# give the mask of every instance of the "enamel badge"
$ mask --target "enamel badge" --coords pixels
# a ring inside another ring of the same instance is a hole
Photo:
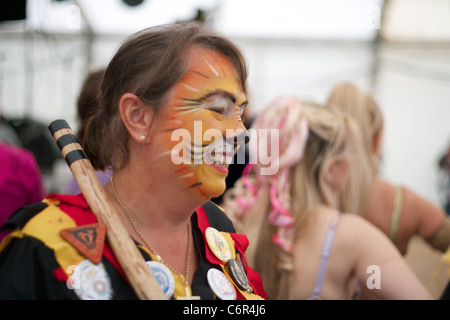
[[[146,261],[146,263],[153,275],[156,280],[166,296],[166,297],[170,298],[173,294],[175,289],[175,281],[173,276],[170,270],[163,264],[159,262],[153,261]]]
[[[249,289],[249,284],[248,279],[241,265],[238,261],[234,259],[230,259],[227,264],[231,277],[233,281],[241,290],[248,291]]]
[[[211,289],[218,298],[222,300],[235,300],[237,296],[233,284],[229,280],[225,274],[217,269],[213,268],[208,270],[207,279]]]
[[[208,227],[205,231],[205,236],[209,247],[215,256],[221,261],[226,262],[231,259],[231,250],[229,245],[225,238],[216,228]]]
[[[110,300],[113,296],[113,292],[109,276],[106,271],[103,263],[95,264],[90,261],[91,260],[86,259],[76,266],[71,277],[72,288],[80,299],[85,300]]]

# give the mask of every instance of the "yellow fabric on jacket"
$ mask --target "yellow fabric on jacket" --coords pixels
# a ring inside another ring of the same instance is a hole
[[[69,228],[76,227],[75,221],[66,214],[60,210],[58,206],[59,202],[55,199],[46,199],[42,202],[48,203],[48,207],[37,215],[30,219],[22,229],[18,229],[9,234],[0,245],[0,253],[13,238],[22,238],[25,236],[30,236],[40,240],[49,248],[55,252],[55,258],[68,277],[70,276],[73,268],[86,258],[79,253],[72,245],[60,236],[60,231]]]

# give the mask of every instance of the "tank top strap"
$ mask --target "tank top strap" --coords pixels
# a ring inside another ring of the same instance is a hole
[[[402,207],[403,197],[402,190],[401,186],[396,186],[395,193],[394,205],[391,220],[391,225],[389,233],[389,239],[393,242],[394,242],[398,228]]]
[[[325,274],[328,260],[330,253],[330,251],[334,236],[336,227],[340,216],[340,212],[337,212],[332,219],[327,232],[324,244],[322,248],[321,259],[315,285],[312,293],[308,300],[315,300],[320,299],[320,292],[322,287],[323,281]]]

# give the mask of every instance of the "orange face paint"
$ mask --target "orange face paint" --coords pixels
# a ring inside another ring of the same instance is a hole
[[[228,166],[236,151],[234,145],[222,144],[222,148],[216,148],[211,152],[213,141],[216,144],[232,132],[240,133],[246,130],[243,125],[240,117],[244,108],[247,104],[247,100],[233,66],[229,60],[222,55],[214,51],[200,48],[194,48],[190,57],[190,68],[185,77],[174,87],[173,94],[168,104],[168,109],[166,125],[163,131],[167,135],[168,147],[170,151],[172,163],[176,166],[175,171],[186,187],[203,196],[210,197],[215,197],[223,193],[225,189],[225,179],[228,173]]]

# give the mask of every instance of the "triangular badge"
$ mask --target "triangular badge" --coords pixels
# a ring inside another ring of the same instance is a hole
[[[84,225],[78,227],[65,229],[60,231],[60,235],[67,241],[75,247],[78,251],[95,264],[101,263],[103,249],[105,240],[106,228],[104,224],[98,223],[95,224]]]

